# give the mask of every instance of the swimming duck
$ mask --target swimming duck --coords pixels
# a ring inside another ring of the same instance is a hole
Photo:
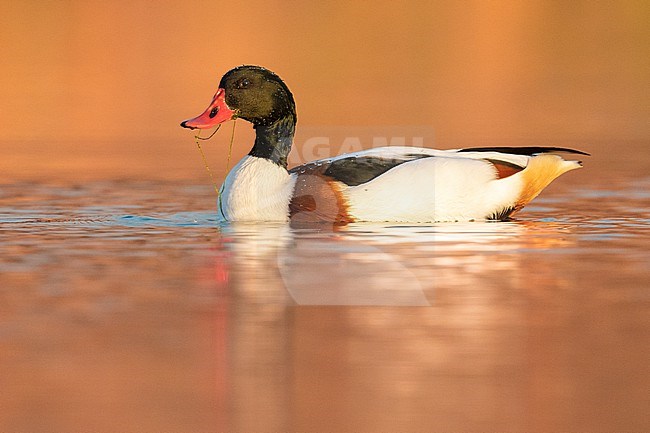
[[[297,119],[294,98],[288,87],[275,73],[259,66],[243,65],[230,70],[222,77],[216,93],[207,109],[197,117],[181,122],[182,127],[193,129],[209,129],[229,120],[241,118],[253,124],[257,135],[251,151],[233,167],[225,179],[219,200],[220,217],[228,221],[291,221],[347,223],[364,221],[419,222],[434,222],[488,220],[506,220],[520,210],[561,174],[582,167],[581,161],[565,160],[555,152],[589,155],[581,151],[555,147],[494,147],[441,150],[413,147],[380,147],[311,162],[288,169],[287,158],[292,145]]]

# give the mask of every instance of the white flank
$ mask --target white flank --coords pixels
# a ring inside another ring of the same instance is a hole
[[[344,193],[349,202],[351,215],[360,221],[434,222],[484,220],[490,215],[514,204],[521,189],[521,179],[514,176],[497,181],[495,169],[489,162],[475,159],[474,155],[466,157],[449,152],[446,156],[419,159],[399,165],[367,183],[347,188]]]
[[[285,168],[281,167],[267,159],[247,155],[229,172],[221,189],[222,193],[217,204],[220,218],[230,221],[288,221],[289,215],[289,205],[296,180],[295,176],[289,174]]]

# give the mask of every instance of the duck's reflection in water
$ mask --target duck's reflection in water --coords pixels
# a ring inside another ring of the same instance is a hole
[[[436,289],[443,287],[474,287],[490,284],[495,277],[501,282],[517,280],[520,276],[518,253],[526,250],[560,246],[564,241],[556,233],[562,229],[549,224],[532,226],[519,222],[497,223],[478,223],[415,225],[356,224],[339,227],[324,226],[296,229],[284,224],[231,224],[222,229],[223,246],[229,253],[228,265],[234,290],[241,296],[249,296],[257,303],[312,305],[347,305],[426,306],[436,302]]]
[[[487,422],[496,429],[510,425],[527,409],[513,396],[519,391],[521,376],[510,376],[528,361],[520,327],[527,320],[525,311],[519,307],[527,299],[523,292],[536,285],[526,262],[527,252],[564,247],[564,227],[551,223],[535,224],[513,222],[399,226],[358,224],[330,229],[322,227],[294,229],[286,225],[233,224],[222,229],[222,251],[217,265],[226,268],[228,307],[219,330],[228,359],[219,375],[225,377],[219,391],[230,404],[226,412],[233,431],[300,431],[320,424],[330,431],[352,431],[344,426],[364,424],[363,431],[422,430],[467,427],[471,429]],[[536,272],[546,284],[554,284],[543,263],[537,263]],[[465,420],[465,424],[446,424],[441,418]],[[463,405],[473,406],[471,415],[464,414]],[[428,416],[412,418],[412,413]],[[332,419],[333,410],[341,415]]]

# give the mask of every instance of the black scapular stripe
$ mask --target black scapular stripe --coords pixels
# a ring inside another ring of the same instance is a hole
[[[458,152],[497,152],[520,155],[527,155],[529,156],[542,153],[563,152],[567,153],[585,155],[590,156],[590,154],[579,150],[559,147],[478,147],[474,148],[466,148],[458,150]]]
[[[402,158],[384,158],[371,156],[363,157],[354,157],[344,158],[333,161],[325,171],[325,175],[342,182],[350,186],[356,186],[367,182],[381,175],[391,169],[397,166],[407,162],[426,157],[432,157],[429,155],[408,154]]]

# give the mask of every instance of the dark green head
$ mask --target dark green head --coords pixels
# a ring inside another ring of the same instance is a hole
[[[226,73],[220,81],[219,88],[224,90],[226,103],[238,116],[256,125],[269,125],[281,119],[291,116],[295,119],[295,105],[293,96],[284,82],[274,73],[262,67],[245,65],[233,69]]]
[[[209,129],[229,120],[239,117],[253,123],[256,133],[256,140],[249,155],[268,159],[284,167],[287,167],[287,157],[292,144],[296,120],[295,105],[293,97],[287,86],[277,75],[263,67],[244,65],[231,70],[222,77],[217,91],[207,109],[200,116],[181,122],[182,127],[193,129]]]

